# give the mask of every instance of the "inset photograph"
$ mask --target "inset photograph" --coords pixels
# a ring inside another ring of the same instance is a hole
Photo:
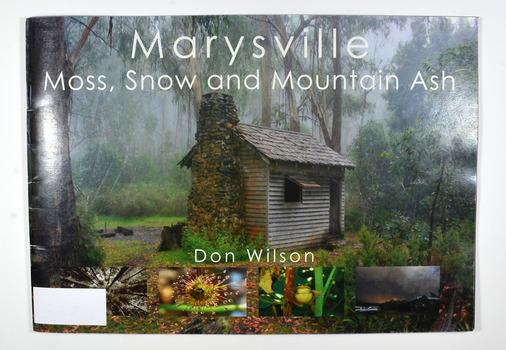
[[[148,303],[147,290],[147,281],[148,273],[145,268],[133,267],[101,268],[87,267],[76,268],[63,270],[61,276],[61,287],[66,288],[95,288],[106,289],[107,314],[111,316],[143,316],[147,315],[147,307]]]
[[[344,311],[344,268],[338,267],[264,267],[259,270],[259,316],[284,316],[333,317],[342,316]]]
[[[355,312],[365,314],[408,312],[412,313],[419,312],[437,312],[439,304],[440,274],[440,266],[405,266],[403,267],[358,267],[356,270],[356,301]]]
[[[192,315],[215,316],[245,317],[247,312],[246,289],[246,269],[236,268],[167,268],[159,270],[160,316],[186,316]]]

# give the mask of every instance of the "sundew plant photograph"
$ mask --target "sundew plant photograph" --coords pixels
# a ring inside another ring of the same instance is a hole
[[[160,316],[223,316],[242,317],[246,316],[246,269],[230,268],[168,268],[159,270]]]

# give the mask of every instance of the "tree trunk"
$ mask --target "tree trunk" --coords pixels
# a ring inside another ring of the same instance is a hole
[[[429,234],[428,247],[429,252],[428,261],[432,260],[431,259],[430,251],[432,247],[433,239],[433,235],[435,223],[435,216],[437,203],[440,191],[441,185],[443,181],[444,170],[445,170],[446,159],[443,159],[439,176],[437,182],[436,189],[434,195],[433,201],[431,207],[430,221]]]
[[[363,162],[363,130],[364,124],[367,105],[367,96],[371,90],[363,90],[362,93],[362,106],[360,116],[360,123],[358,135],[359,139],[358,148],[358,155],[357,174],[359,193],[360,207],[361,213],[365,213],[365,205],[363,195],[363,170],[362,166]],[[365,225],[365,219],[366,215],[362,214],[362,220],[361,218],[362,225]]]
[[[168,251],[177,249],[181,248],[181,244],[183,235],[183,231],[186,226],[185,223],[180,222],[169,226],[164,226],[161,235],[161,242],[157,249],[158,252],[164,251]]]
[[[285,92],[287,99],[289,114],[289,118],[290,130],[300,132],[300,124],[295,94],[294,90],[291,87],[288,83],[285,88]],[[274,22],[276,26],[280,31],[281,40],[283,41],[283,45],[287,45],[288,40],[287,39],[286,28],[280,16],[274,16]],[[293,69],[293,62],[292,55],[289,49],[289,53],[283,58],[283,60],[285,75],[292,73]]]
[[[287,84],[285,92],[287,96],[287,100],[289,109],[289,119],[290,131],[300,132],[300,123],[299,119],[297,106],[295,94],[293,89]],[[285,73],[291,72],[291,63],[285,63]],[[290,58],[286,57],[285,61],[290,61]]]
[[[162,123],[161,128],[161,132],[159,136],[160,143],[158,147],[164,150],[164,144],[167,140],[168,136],[167,126],[169,117],[169,113],[167,111],[167,107],[168,103],[167,98],[167,94],[162,94],[161,111],[161,119]],[[163,177],[167,177],[167,169],[169,168],[168,163],[168,152],[163,152],[161,158],[162,156],[162,161],[161,170]],[[175,140],[174,144],[177,148],[178,137],[179,137],[177,129],[175,135]],[[178,117],[179,119],[179,112]]]
[[[342,88],[341,84],[337,84],[336,88],[333,92],[332,124],[331,143],[331,148],[335,151],[339,153],[341,152],[341,134],[342,112]],[[333,59],[333,73],[335,77],[342,74],[341,56],[340,47],[340,20],[339,16],[333,16],[333,25],[336,30],[336,51],[335,56]]]
[[[64,19],[60,18],[33,18],[28,21],[28,67],[27,78],[28,90],[29,156],[31,164],[30,185],[30,218],[32,251],[44,252],[45,257],[34,268],[35,274],[41,271],[40,284],[47,284],[50,276],[43,276],[44,272],[59,267],[79,266],[79,220],[76,214],[75,197],[72,178],[69,141],[70,90],[67,85],[64,91],[60,86],[54,92],[48,83],[48,91],[44,90],[46,71],[55,82],[62,70],[65,85],[72,74],[71,64],[66,59],[66,42],[64,32]]]
[[[194,120],[197,120],[200,107],[202,99],[203,89],[201,77],[202,77],[202,63],[198,57],[196,58],[192,56],[188,58],[189,64],[189,69],[190,73],[189,76],[191,80],[195,75],[195,81],[191,88],[192,93],[193,115]],[[191,23],[190,17],[182,18],[183,23],[181,24],[183,27],[186,36],[190,37],[194,36],[192,35],[191,26],[183,22],[188,21],[186,22]],[[196,47],[196,52],[199,52],[200,48]]]
[[[262,96],[262,126],[271,127],[271,114],[272,94],[272,90],[270,86],[270,82],[272,78],[272,53],[271,38],[269,30],[268,22],[261,22],[261,30],[262,36],[267,39],[264,41],[265,45],[265,54],[261,62],[261,70]]]
[[[317,118],[320,125],[320,129],[326,145],[332,148],[332,140],[325,114],[324,109],[322,109],[314,87],[310,87],[308,90],[313,113]],[[283,45],[286,45],[288,41],[286,29],[280,17],[281,16],[273,16],[273,19],[268,19],[268,21],[280,35]],[[290,58],[289,65],[291,68],[296,67],[300,74],[307,74],[296,56],[290,48],[285,59]],[[292,36],[296,39],[302,32],[317,16],[313,16],[305,20],[301,15],[301,20],[298,28],[297,28]],[[297,112],[297,123],[299,123],[298,114]],[[292,110],[296,110],[296,104],[294,109],[292,104]],[[295,95],[291,100],[295,101]],[[285,62],[285,72],[287,71]],[[287,92],[287,97],[290,98],[290,97]],[[291,103],[289,99],[289,105]],[[299,131],[300,129],[300,123],[299,125]],[[340,134],[340,128],[339,130],[339,136]]]
[[[179,100],[177,103],[177,119],[175,136],[175,140],[174,144],[177,150],[183,148],[182,136],[183,132],[183,108],[182,104]],[[167,169],[168,167],[168,159],[167,161]]]

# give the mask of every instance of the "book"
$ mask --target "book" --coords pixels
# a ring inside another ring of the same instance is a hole
[[[34,330],[55,332],[256,334],[273,333],[347,333],[469,331],[474,329],[476,179],[478,120],[478,20],[473,17],[438,17],[291,15],[98,17],[44,17],[27,19],[27,70],[30,233],[34,321]]]

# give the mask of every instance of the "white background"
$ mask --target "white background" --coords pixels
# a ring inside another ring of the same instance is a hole
[[[209,349],[291,348],[388,349],[504,349],[506,290],[506,277],[504,262],[506,249],[505,228],[506,206],[504,196],[506,121],[506,52],[505,48],[506,24],[504,2],[500,0],[417,0],[323,1],[317,0],[291,1],[258,0],[243,2],[236,0],[216,0],[211,2],[186,0],[91,1],[65,0],[0,0],[0,165],[0,266],[3,272],[0,276],[0,347],[6,349],[106,349],[138,349],[144,347],[174,349],[200,348]],[[31,323],[31,303],[29,281],[29,258],[27,201],[25,69],[24,22],[26,17],[49,15],[155,15],[252,14],[319,14],[480,16],[480,123],[479,142],[477,262],[477,310],[476,331],[469,333],[428,334],[329,335],[325,336],[207,336],[46,334],[33,333]]]

